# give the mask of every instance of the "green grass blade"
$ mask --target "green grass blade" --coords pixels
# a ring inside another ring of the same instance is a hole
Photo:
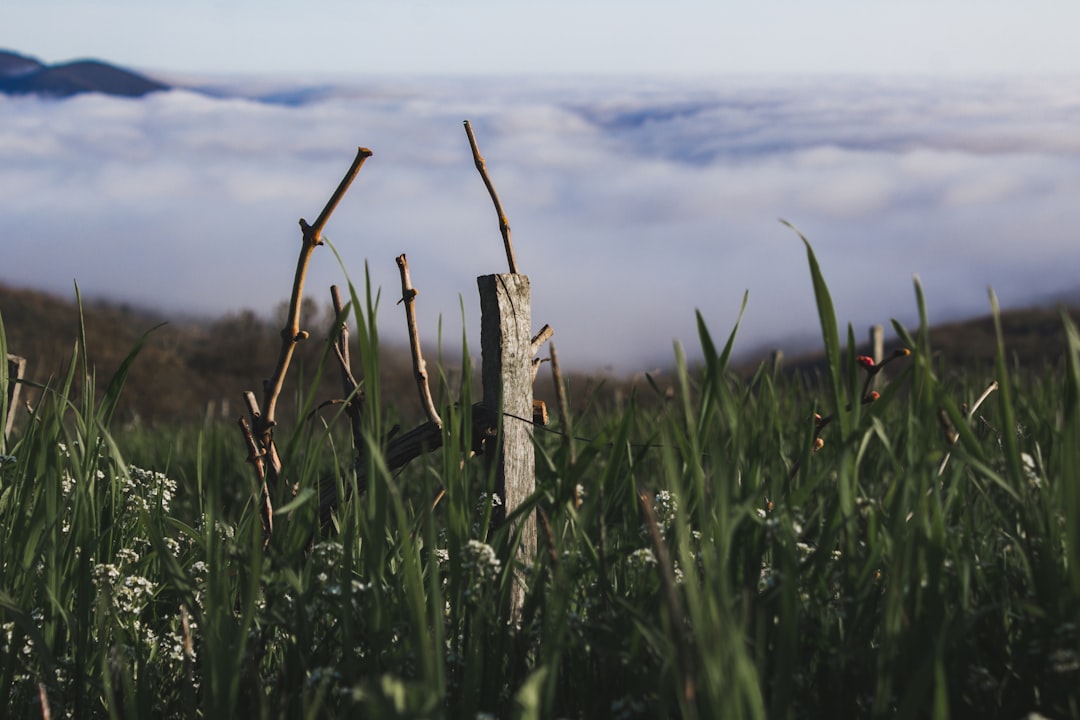
[[[829,291],[812,246],[805,236],[794,225],[781,218],[782,223],[796,233],[805,245],[813,286],[827,362],[827,375],[831,398],[832,412],[837,419],[842,438],[847,438],[851,428],[850,414],[843,398],[843,381],[839,332],[834,308]]]

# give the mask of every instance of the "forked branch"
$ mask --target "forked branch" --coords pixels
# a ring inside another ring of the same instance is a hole
[[[264,383],[264,395],[261,411],[253,417],[255,438],[270,460],[266,475],[273,481],[279,481],[281,464],[273,445],[273,428],[276,423],[276,407],[283,387],[286,374],[297,345],[310,334],[300,329],[300,311],[306,275],[314,248],[322,243],[322,232],[330,216],[355,178],[364,161],[373,154],[369,149],[361,147],[348,171],[318,217],[314,225],[310,225],[303,219],[299,220],[302,231],[302,247],[298,259],[285,327],[281,331],[282,343],[274,372],[271,378]]]

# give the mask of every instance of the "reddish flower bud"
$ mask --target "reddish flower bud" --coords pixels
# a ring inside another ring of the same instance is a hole
[[[872,369],[876,366],[872,357],[863,355],[856,358],[856,362],[863,367],[868,369]]]

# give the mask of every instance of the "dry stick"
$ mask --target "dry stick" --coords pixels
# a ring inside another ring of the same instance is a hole
[[[654,550],[664,593],[664,601],[667,606],[673,635],[679,656],[679,667],[682,675],[684,699],[689,703],[693,703],[696,695],[696,686],[693,669],[693,661],[685,634],[686,628],[683,612],[675,582],[673,561],[663,537],[660,532],[648,493],[640,493],[639,497]]]
[[[0,430],[0,440],[6,440],[13,428],[20,391],[26,368],[26,358],[7,353],[6,359],[8,371],[8,388],[0,388],[0,392],[7,392],[7,418]]]
[[[343,313],[344,308],[338,286],[331,285],[331,295],[336,325],[332,331],[336,340],[334,347],[341,374],[343,393],[345,400],[345,413],[349,420],[354,448],[358,458],[364,451],[364,444],[362,432],[362,417],[364,394],[351,370],[351,364],[349,346],[349,331]],[[357,475],[358,487],[362,492],[363,486],[359,484],[361,478]]]
[[[249,452],[248,460],[254,466],[257,478],[261,486],[261,495],[259,505],[260,517],[263,533],[263,550],[268,546],[272,533],[272,504],[270,499],[267,485],[264,459],[265,453],[261,451],[251,431],[245,418],[241,417],[238,422]]]
[[[570,423],[564,385],[555,345],[552,341],[549,352],[556,404],[561,426],[567,440],[570,466],[574,465],[576,461],[574,440]],[[576,504],[580,500],[575,497]],[[575,489],[575,496],[578,495]]]
[[[274,482],[280,478],[281,463],[273,443],[272,433],[276,422],[276,408],[283,386],[285,377],[297,344],[308,337],[308,333],[299,328],[300,311],[306,274],[314,248],[322,243],[321,234],[330,216],[355,178],[364,161],[373,154],[370,149],[361,147],[348,171],[318,217],[314,225],[309,225],[303,218],[299,222],[303,236],[302,245],[297,264],[286,324],[281,333],[282,343],[276,367],[271,379],[264,384],[264,398],[261,414],[253,419],[259,443],[269,454],[268,474]]]
[[[414,376],[416,381],[421,403],[426,415],[430,421],[441,429],[442,421],[435,407],[431,393],[426,368],[426,363],[423,359],[415,313],[415,299],[418,292],[412,285],[407,262],[406,255],[402,254],[395,258],[400,271],[402,287],[402,297],[399,303],[404,303],[413,364]]]
[[[39,703],[43,720],[52,720],[51,708],[49,703],[47,689],[44,682],[38,680],[38,687]]]
[[[475,164],[490,195],[499,219],[500,231],[503,239],[509,267],[509,272],[516,275],[518,271],[511,240],[511,232],[509,224],[495,189],[488,175],[485,162],[479,151],[470,122],[465,119],[464,124],[472,152]]]

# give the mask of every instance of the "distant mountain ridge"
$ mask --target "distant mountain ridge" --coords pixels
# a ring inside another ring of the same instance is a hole
[[[34,58],[6,50],[0,50],[0,93],[11,94],[30,94],[62,98],[84,93],[96,93],[125,97],[141,97],[149,93],[171,89],[169,85],[134,72],[97,60],[90,59],[50,65],[45,64]]]

